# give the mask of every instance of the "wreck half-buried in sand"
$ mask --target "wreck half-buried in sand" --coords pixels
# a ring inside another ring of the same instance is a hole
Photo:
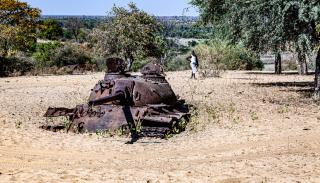
[[[164,137],[169,134],[179,133],[184,130],[186,124],[189,119],[189,111],[188,107],[183,100],[179,100],[173,91],[171,87],[165,78],[163,68],[155,62],[150,62],[141,69],[141,75],[132,75],[128,74],[124,71],[126,66],[123,60],[116,58],[111,58],[106,61],[107,69],[104,79],[98,82],[93,88],[89,98],[88,104],[79,105],[72,109],[64,108],[48,108],[45,117],[53,117],[66,116],[70,122],[69,125],[45,125],[41,127],[47,130],[56,131],[63,129],[75,132],[81,132],[114,131],[120,129],[124,132],[130,133],[134,139],[142,136],[153,137]]]

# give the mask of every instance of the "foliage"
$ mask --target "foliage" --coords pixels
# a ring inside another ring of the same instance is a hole
[[[36,62],[35,63],[36,69],[41,70],[45,69],[46,68],[54,67],[59,68],[70,65],[82,64],[92,64],[92,60],[93,60],[87,50],[81,48],[81,46],[73,44],[68,44],[62,45],[61,43],[55,42],[48,42],[50,43],[46,43],[38,44],[37,49],[37,51],[33,54],[33,58],[34,58]]]
[[[14,76],[18,76],[23,75],[33,70],[34,66],[34,63],[32,59],[22,53],[18,53],[17,55],[13,57],[14,56],[4,57],[0,57],[0,77]]]
[[[96,51],[99,55],[106,56],[114,55],[122,57],[129,61],[130,66],[136,58],[155,57],[160,58],[164,51],[165,45],[164,39],[161,36],[161,25],[157,22],[155,18],[149,15],[145,12],[137,8],[136,5],[131,3],[129,6],[129,10],[121,7],[113,7],[112,12],[113,18],[99,29],[94,29],[90,36],[92,42],[95,46]]]
[[[134,62],[132,65],[131,70],[135,72],[139,71],[142,67],[148,63],[150,61],[146,58],[144,59],[139,59],[139,61],[138,62]]]
[[[298,64],[297,66],[296,61],[292,60],[289,60],[285,66],[284,65],[284,70],[289,70],[290,71],[299,69],[298,68]]]
[[[167,60],[164,65],[165,65],[165,70],[170,71],[174,71],[185,70],[190,69],[189,63],[186,59],[188,55],[184,54],[182,55],[175,56]]]
[[[59,47],[54,54],[51,59],[55,66],[60,67],[77,64],[87,64],[91,63],[92,60],[90,56],[83,50],[76,45],[70,44],[66,44],[62,47]]]
[[[63,36],[63,31],[62,27],[58,21],[53,19],[47,19],[49,20],[45,20],[42,24],[42,26],[40,30],[40,37],[45,39],[52,40],[56,40]]]
[[[192,4],[198,7],[199,9],[200,14],[201,18],[205,24],[210,23],[221,23],[221,21],[223,21],[225,16],[229,13],[228,8],[228,0],[191,0],[191,4]]]
[[[164,69],[168,71],[173,71],[186,70],[190,69],[190,67],[189,62],[185,59],[189,56],[190,56],[191,47],[189,46],[181,45],[177,40],[173,39],[166,39],[166,44],[168,49],[166,50],[165,55],[162,59],[162,64],[164,65]]]
[[[209,75],[214,76],[219,76],[223,70],[227,69],[228,70],[251,70],[255,69],[261,70],[263,67],[263,63],[251,52],[239,44],[235,45],[231,44],[227,41],[216,40],[208,45],[203,44],[199,45],[194,49],[199,58],[200,68],[205,76],[209,74]]]
[[[27,3],[18,1],[19,0],[1,0],[0,9],[0,23],[2,24],[14,26],[20,26],[24,28],[25,29],[34,29],[34,25],[38,23],[38,19],[40,15],[40,10],[36,8],[31,8]]]
[[[306,54],[308,54],[317,40],[315,34],[315,22],[319,21],[319,10],[320,6],[318,1],[312,0],[314,1],[304,0],[300,1],[292,0],[275,0],[271,1],[257,0],[246,1],[216,0],[205,1],[207,0],[193,0],[192,3],[200,8],[201,16],[206,23],[215,23],[220,24],[225,23],[229,24],[230,30],[230,35],[234,41],[243,41],[248,48],[257,52],[272,50],[277,52],[283,49],[288,45],[292,45],[299,54],[299,60],[301,64],[305,64]]]
[[[31,8],[27,3],[16,0],[1,0],[0,7],[0,48],[1,56],[5,57],[12,52],[19,50],[24,51],[31,51],[36,41],[36,34],[35,34],[39,19],[40,15],[40,10],[35,8]]]
[[[170,37],[187,38],[206,39],[210,38],[212,28],[209,26],[202,26],[198,24],[193,22],[188,22],[186,19],[185,21],[181,20],[182,21],[172,20],[166,21],[162,20],[161,22],[164,26],[164,33],[165,37]]]
[[[83,27],[83,23],[80,20],[80,19],[72,17],[73,18],[69,18],[66,23],[65,26],[67,30],[74,38],[78,43],[79,40],[79,35],[82,33],[81,28]]]
[[[62,46],[60,43],[56,42],[50,42],[48,43],[42,43],[37,45],[37,47],[36,51],[33,55],[33,57],[36,61],[36,67],[37,69],[41,69],[47,67],[51,67],[55,65],[56,65],[52,60],[55,55],[58,48]]]
[[[22,37],[18,37],[18,36],[21,31],[21,30],[12,26],[4,25],[0,25],[0,48],[1,46],[0,55],[4,57],[8,55],[10,51],[16,50],[21,44],[18,43],[23,43],[23,40],[19,39]]]

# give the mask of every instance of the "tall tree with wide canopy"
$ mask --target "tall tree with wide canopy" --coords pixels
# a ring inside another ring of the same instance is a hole
[[[16,0],[1,0],[0,3],[0,56],[6,57],[10,51],[19,50],[26,51],[30,50],[32,45],[36,42],[36,30],[40,16],[41,11],[39,9],[30,7],[27,3]]]
[[[103,25],[100,29],[94,29],[91,35],[92,41],[96,49],[100,55],[105,56],[116,55],[124,58],[128,61],[129,69],[134,61],[137,57],[159,57],[163,54],[164,44],[164,40],[161,36],[162,27],[160,23],[153,17],[149,15],[145,12],[138,9],[136,5],[132,3],[129,4],[129,10],[122,7],[113,7],[111,16],[111,20]]]
[[[314,1],[304,0],[252,0],[248,1],[214,0],[192,0],[191,3],[199,7],[203,21],[214,21],[214,23],[228,23],[231,29],[230,33],[232,37],[245,42],[250,49],[251,47],[254,51],[273,50],[276,54],[276,72],[280,74],[281,69],[279,66],[280,52],[287,45],[292,45],[292,46],[298,54],[299,66],[299,74],[307,74],[307,57],[314,46],[316,41],[315,36],[315,24],[319,18],[319,2],[315,0]]]
[[[314,98],[318,100],[320,99],[320,43],[318,40],[318,50],[316,60],[315,77],[315,87]],[[316,30],[317,28],[317,37],[319,41],[320,38],[320,24],[318,24]]]
[[[299,74],[307,74],[308,70],[307,63],[308,56],[312,50],[314,50],[319,42],[319,38],[317,35],[316,26],[320,19],[320,0],[254,0],[244,1],[238,0],[234,1],[230,0],[192,0],[191,3],[199,8],[203,22],[219,24],[228,24],[230,28],[230,35],[235,40],[245,42],[248,47],[255,51],[272,50],[276,52],[276,72],[280,74],[281,69],[281,65],[277,64],[281,59],[280,51],[284,49],[288,45],[293,48],[298,53],[299,69]],[[320,52],[319,50],[316,63],[316,92],[319,97],[320,79],[319,72]]]
[[[215,25],[215,27],[223,27],[221,24],[228,28],[229,33],[228,37],[232,39],[233,43],[239,42],[243,42],[248,48],[257,53],[265,52],[270,50],[276,53],[275,64],[275,72],[280,75],[281,71],[281,57],[280,52],[284,44],[281,31],[280,33],[275,31],[280,29],[277,24],[272,18],[276,16],[278,12],[272,9],[277,8],[277,3],[270,4],[263,0],[244,1],[218,0],[193,0],[190,2],[200,8],[200,14],[204,23],[211,23]]]

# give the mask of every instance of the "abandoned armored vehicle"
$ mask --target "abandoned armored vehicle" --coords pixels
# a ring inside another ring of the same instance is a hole
[[[64,108],[49,108],[43,116],[50,117],[67,116],[71,125],[46,125],[41,127],[47,130],[56,131],[63,129],[70,131],[82,132],[113,131],[120,129],[125,132],[135,136],[162,137],[168,134],[178,133],[184,129],[189,117],[189,111],[188,107],[183,100],[179,100],[173,91],[171,87],[165,78],[163,68],[155,62],[150,62],[141,69],[141,75],[131,75],[125,72],[126,65],[123,60],[116,58],[111,58],[106,61],[107,69],[104,79],[98,82],[92,90],[87,104],[79,105],[72,109]]]

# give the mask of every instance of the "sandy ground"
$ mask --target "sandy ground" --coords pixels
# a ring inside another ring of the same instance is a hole
[[[49,106],[61,106],[72,107],[85,101],[91,89],[98,80],[103,78],[103,73],[88,75],[1,78],[0,84],[0,182],[154,182],[297,182],[320,182],[320,106],[311,99],[308,92],[309,87],[304,84],[313,81],[313,76],[247,74],[243,72],[227,72],[220,78],[199,79],[195,81],[189,79],[189,72],[167,73],[167,77],[175,92],[190,103],[198,106],[198,116],[193,117],[187,131],[168,140],[143,138],[133,145],[124,145],[128,138],[124,137],[112,137],[107,138],[94,134],[77,134],[55,133],[41,130],[37,127],[46,122],[42,116]]]

